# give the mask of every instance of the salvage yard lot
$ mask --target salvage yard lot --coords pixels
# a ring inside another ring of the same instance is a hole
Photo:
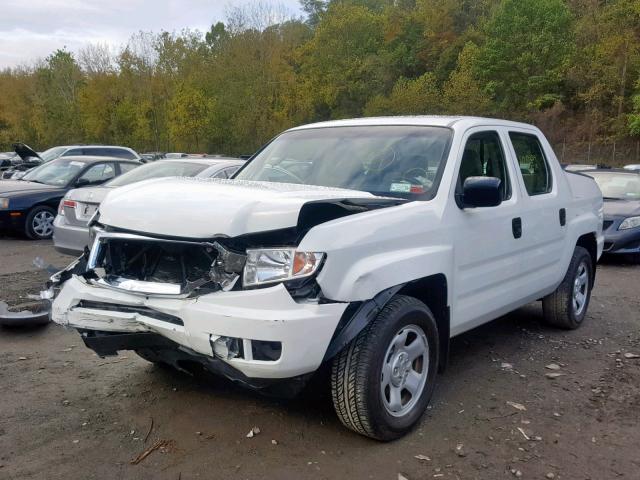
[[[417,430],[402,439],[386,445],[361,437],[342,427],[334,414],[322,377],[300,398],[290,401],[266,398],[205,374],[194,377],[151,365],[130,352],[103,360],[84,347],[78,334],[55,325],[33,330],[0,329],[0,479],[82,478],[117,479],[265,478],[376,478],[397,479],[399,472],[410,480],[426,478],[461,479],[516,478],[601,479],[618,478],[637,479],[640,466],[640,361],[624,354],[640,353],[640,267],[616,261],[598,265],[596,284],[585,326],[573,332],[556,331],[541,324],[541,306],[535,303],[453,340],[450,367],[440,376],[432,404]],[[60,268],[71,260],[55,253],[51,243],[0,237],[0,299],[14,305],[24,302],[27,293],[36,293],[48,274],[33,267],[32,260],[38,256]],[[130,461],[160,440],[164,445],[133,466]],[[260,432],[249,439],[246,435],[255,426]],[[545,368],[556,363],[560,369]],[[561,373],[554,379],[548,373]]]

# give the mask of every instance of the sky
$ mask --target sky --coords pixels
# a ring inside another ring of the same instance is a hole
[[[116,53],[132,34],[142,31],[178,31],[187,28],[205,31],[215,22],[224,21],[228,9],[258,2],[249,0],[40,0],[0,0],[0,68],[28,65],[39,59],[44,58],[57,49],[65,47],[73,53],[90,43],[108,44]],[[277,3],[296,16],[301,15],[298,0],[277,0],[263,3]]]

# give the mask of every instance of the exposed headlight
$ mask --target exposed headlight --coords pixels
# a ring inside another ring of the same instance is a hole
[[[301,252],[294,249],[282,248],[278,249],[247,249],[247,256],[243,274],[243,286],[251,286],[272,283],[311,276],[316,272],[321,264],[325,254],[318,252]]]
[[[624,220],[620,225],[617,230],[623,230],[638,227],[640,226],[640,216],[637,216],[633,217],[629,217]]]
[[[9,198],[0,198],[0,209],[8,209],[9,207]]]

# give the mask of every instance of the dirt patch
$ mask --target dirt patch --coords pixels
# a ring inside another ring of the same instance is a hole
[[[540,306],[536,303],[454,339],[450,367],[440,376],[432,404],[417,430],[398,441],[385,445],[359,436],[343,428],[334,415],[322,375],[303,396],[292,401],[265,398],[206,374],[191,376],[154,366],[129,352],[102,360],[84,347],[78,334],[53,325],[32,330],[0,329],[0,466],[0,478],[17,479],[97,478],[102,479],[287,478],[376,478],[397,479],[400,472],[407,478],[482,479],[529,478],[588,479],[621,478],[636,479],[640,470],[640,359],[627,359],[624,353],[640,353],[640,322],[638,290],[640,267],[609,262],[598,267],[598,281],[585,325],[577,331],[563,332],[542,325]],[[24,301],[23,295],[37,292],[47,273],[23,271],[18,273],[2,272],[0,298],[12,302]],[[135,465],[130,463],[159,441],[160,445]],[[259,427],[259,434],[246,438],[253,427]],[[553,380],[545,375],[551,372],[563,373]],[[551,362],[559,365],[559,370],[546,369]]]

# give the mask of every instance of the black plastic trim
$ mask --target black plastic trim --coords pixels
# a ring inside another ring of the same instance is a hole
[[[405,284],[401,284],[384,290],[376,295],[373,299],[360,303],[354,313],[352,309],[347,309],[339,323],[338,328],[328,347],[323,359],[323,362],[331,359],[337,354],[357,336],[368,323],[374,319],[379,312],[388,302]]]

